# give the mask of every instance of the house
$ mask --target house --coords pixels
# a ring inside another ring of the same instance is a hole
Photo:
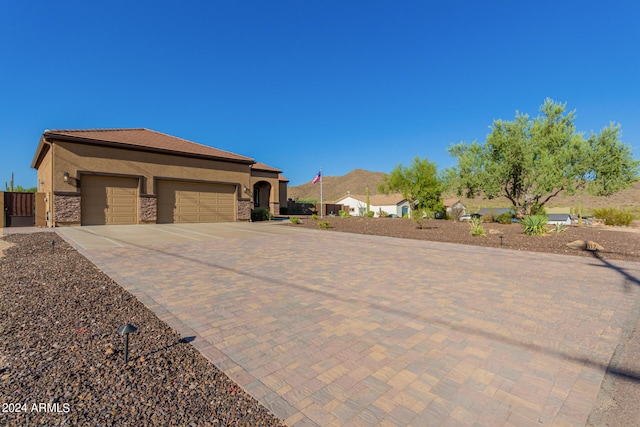
[[[410,203],[400,194],[381,194],[379,195],[373,195],[369,197],[370,210],[373,211],[375,216],[380,216],[380,212],[383,211],[390,215],[395,215],[399,217],[410,216]],[[334,202],[337,204],[341,204],[348,208],[351,215],[356,216],[362,216],[366,215],[366,203],[367,197],[362,195],[352,195],[350,194]]]
[[[47,130],[42,134],[31,166],[37,170],[38,182],[36,204],[46,212],[40,226],[164,223],[249,221],[252,208],[263,207],[278,215],[281,201],[286,199],[286,180],[279,169],[257,162],[252,158],[207,146],[144,128],[125,129]]]
[[[571,215],[568,213],[553,213],[546,216],[548,216],[548,220],[547,224],[555,225],[560,224],[571,225]]]
[[[460,200],[456,198],[452,198],[450,199],[445,199],[443,202],[446,212],[448,216],[454,216],[457,218],[461,216],[466,214],[466,208],[464,204]]]

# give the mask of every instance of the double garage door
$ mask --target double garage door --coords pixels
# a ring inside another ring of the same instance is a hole
[[[157,223],[182,223],[231,222],[235,220],[235,186],[229,185],[167,180],[158,180],[157,185]],[[95,176],[82,176],[81,219],[82,225],[138,224],[138,178]]]
[[[197,223],[230,222],[235,221],[235,186],[231,185],[165,180],[158,180],[157,185],[157,223]]]

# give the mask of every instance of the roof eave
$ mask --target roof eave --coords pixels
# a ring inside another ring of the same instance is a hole
[[[178,155],[184,157],[216,160],[251,165],[255,163],[255,160],[251,158],[242,159],[238,159],[194,153],[190,153],[181,151],[157,148],[141,146],[111,141],[106,141],[58,134],[51,132],[45,132],[42,138],[53,140],[104,146],[120,148],[135,151],[152,152],[166,154]]]

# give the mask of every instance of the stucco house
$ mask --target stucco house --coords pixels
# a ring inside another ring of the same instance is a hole
[[[36,169],[38,178],[36,203],[45,213],[42,226],[206,222],[249,221],[254,207],[263,207],[278,215],[281,202],[286,200],[286,180],[279,169],[257,162],[251,158],[144,128],[126,129],[48,130],[42,134],[31,166]]]
[[[370,196],[370,210],[374,212],[375,216],[378,217],[381,211],[401,217],[410,215],[410,203],[400,194],[391,194],[389,195],[382,194]],[[349,213],[354,216],[364,216],[366,213],[366,196],[360,195],[352,195],[350,194],[336,201],[335,203],[344,205],[349,207]]]
[[[459,199],[455,198],[451,198],[449,199],[445,199],[443,202],[446,212],[450,217],[455,213],[456,218],[466,214],[466,207]]]

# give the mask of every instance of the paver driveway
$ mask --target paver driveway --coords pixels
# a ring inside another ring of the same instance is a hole
[[[528,426],[552,425],[583,426],[595,402],[607,366],[625,328],[633,322],[639,299],[640,264],[388,238],[296,229],[272,224],[231,224],[58,228],[58,232],[77,246],[92,261],[185,336],[195,336],[194,346],[289,425],[397,425]]]

